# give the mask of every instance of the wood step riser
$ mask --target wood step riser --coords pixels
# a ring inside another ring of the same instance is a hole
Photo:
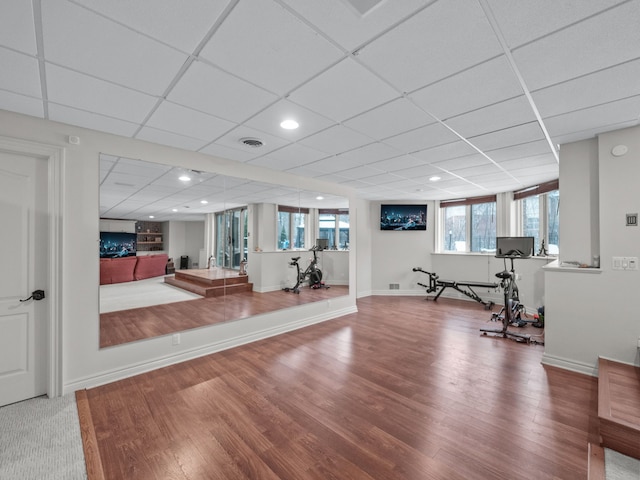
[[[226,277],[228,278],[210,279],[202,278],[190,276],[188,273],[175,272],[175,278],[181,281],[209,287],[213,286],[218,287],[229,285],[244,284],[248,283],[248,276]]]
[[[242,292],[251,292],[253,288],[253,283],[244,283],[232,285],[228,285],[214,286],[198,284],[193,282],[183,281],[174,277],[165,277],[165,283],[202,296],[206,298],[217,297]]]

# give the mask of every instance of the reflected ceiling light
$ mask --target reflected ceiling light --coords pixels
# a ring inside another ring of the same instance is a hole
[[[152,215],[149,215],[150,220],[151,219],[156,218]]]
[[[288,119],[281,122],[280,126],[284,129],[291,130],[297,129],[299,126],[298,122],[292,119]]]
[[[179,178],[180,181],[187,182],[191,180],[191,178],[189,176],[185,175],[181,175]]]
[[[173,210],[172,208],[172,212],[178,212],[178,209],[174,208]]]
[[[318,196],[317,195],[316,200],[322,200],[325,198],[322,196]]]
[[[440,178],[442,177],[437,176],[433,176],[429,178],[429,181],[436,182],[442,179]]]
[[[204,204],[208,204],[208,201],[206,200],[201,200],[201,202],[199,203]]]

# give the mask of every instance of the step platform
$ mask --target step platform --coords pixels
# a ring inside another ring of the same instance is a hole
[[[599,429],[602,446],[640,460],[640,368],[636,366],[620,363],[600,358],[598,374],[598,407]]]
[[[171,285],[202,296],[206,298],[210,298],[242,292],[251,292],[254,284],[250,283],[247,275],[239,275],[238,271],[229,269],[219,268],[213,269],[201,269],[177,270],[174,275],[165,276],[164,282]]]

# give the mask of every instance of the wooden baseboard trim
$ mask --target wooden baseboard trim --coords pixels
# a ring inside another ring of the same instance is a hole
[[[82,440],[88,480],[104,480],[104,473],[98,447],[96,435],[86,390],[79,390],[75,392]]]

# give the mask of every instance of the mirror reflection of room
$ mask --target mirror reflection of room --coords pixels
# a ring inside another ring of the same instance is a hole
[[[348,295],[349,216],[347,199],[341,197],[145,161],[102,154],[100,158],[100,347],[107,347],[310,303]],[[313,267],[316,274],[303,277],[293,262],[295,258],[303,273]],[[292,295],[292,287],[297,284],[296,292]]]

